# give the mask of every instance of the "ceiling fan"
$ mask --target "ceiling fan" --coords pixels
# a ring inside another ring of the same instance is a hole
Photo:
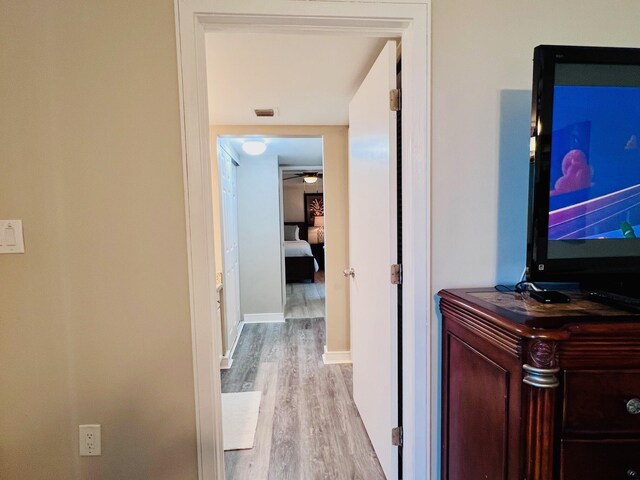
[[[323,172],[312,171],[308,172],[303,172],[291,174],[294,175],[283,179],[284,181],[289,180],[295,179],[302,178],[304,182],[308,184],[312,184],[316,183],[318,179],[323,177]]]

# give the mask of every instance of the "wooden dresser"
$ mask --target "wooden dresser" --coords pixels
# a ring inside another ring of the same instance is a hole
[[[517,293],[501,293],[491,288],[440,291],[443,328],[442,387],[442,479],[453,480],[640,480],[640,316],[588,301],[579,293],[572,293],[572,302],[568,304],[545,305]]]
[[[325,270],[324,249],[324,243],[318,243],[316,244],[310,244],[313,256],[314,256],[319,266],[319,270]]]

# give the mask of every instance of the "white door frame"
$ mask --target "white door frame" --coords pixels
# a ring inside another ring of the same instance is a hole
[[[242,329],[242,316],[240,312],[240,285],[229,285],[227,275],[229,267],[226,263],[227,259],[225,236],[225,215],[229,207],[225,202],[222,182],[220,173],[222,169],[221,156],[225,155],[230,158],[234,169],[241,165],[238,156],[232,146],[226,142],[224,136],[218,136],[215,140],[217,144],[215,149],[216,157],[211,160],[216,162],[218,171],[218,180],[217,178],[219,196],[218,200],[222,232],[220,236],[221,244],[220,248],[221,252],[223,282],[222,298],[223,302],[221,315],[222,333],[226,340],[222,342],[223,346],[221,362],[221,368],[230,368],[233,361],[232,357]],[[229,336],[229,318],[235,318],[235,335]],[[237,202],[236,200],[235,211],[235,230],[234,235],[239,247],[237,215]],[[237,184],[233,182],[234,193],[237,199]],[[235,307],[235,311],[231,312],[231,307]],[[235,273],[239,278],[239,270]],[[236,258],[239,252],[236,248]],[[239,268],[239,261],[236,267]],[[233,173],[237,176],[237,171]]]
[[[291,165],[287,165],[285,166],[279,166],[279,185],[280,207],[280,215],[279,219],[280,223],[281,264],[282,280],[282,298],[283,312],[286,312],[286,286],[285,263],[284,238],[284,176],[286,172],[297,171],[310,171],[323,172],[323,166]],[[321,137],[305,137],[308,138],[320,138],[324,141],[325,140]],[[323,153],[323,164],[324,162],[324,151]]]
[[[403,301],[403,412],[404,434],[403,469],[405,479],[436,478],[438,461],[437,378],[437,358],[431,348],[430,330],[434,330],[431,320],[430,275],[429,195],[430,175],[429,79],[431,2],[426,0],[422,3],[365,2],[273,0],[174,0],[175,4],[183,154],[194,370],[199,479],[205,480],[224,479],[221,421],[220,381],[218,370],[213,368],[214,351],[212,321],[215,310],[215,273],[213,241],[213,219],[211,202],[210,147],[204,37],[205,30],[260,32],[325,33],[401,37],[403,65],[402,79],[403,97],[408,100],[402,109],[403,195],[403,246],[404,268]]]

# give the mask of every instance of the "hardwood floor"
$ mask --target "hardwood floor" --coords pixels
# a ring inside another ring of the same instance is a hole
[[[324,365],[321,356],[325,340],[324,320],[315,318],[270,324],[248,324],[244,328],[236,349],[232,369],[222,371],[222,390],[226,392],[259,390],[263,392],[254,449],[225,452],[226,480],[285,480],[348,479],[377,480],[385,477],[352,399],[351,365]]]
[[[317,281],[314,283],[294,283],[286,284],[286,292],[287,298],[284,315],[285,319],[325,318],[325,283]]]

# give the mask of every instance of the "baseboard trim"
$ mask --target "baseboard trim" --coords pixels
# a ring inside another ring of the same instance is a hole
[[[285,321],[283,312],[279,313],[266,313],[248,314],[244,314],[244,324],[257,323],[284,323]]]
[[[322,356],[323,362],[325,365],[336,364],[352,364],[351,351],[328,351],[326,344],[324,347],[324,353]]]
[[[220,369],[227,369],[231,368],[233,361],[233,357],[241,334],[244,327],[244,321],[239,321],[237,328],[237,334],[231,349],[227,353],[226,355],[221,356],[220,361]]]
[[[233,363],[233,359],[228,356],[225,355],[220,358],[220,369],[223,370],[230,369]]]
[[[229,355],[228,353],[229,358],[233,358],[238,342],[244,327],[244,321],[239,321],[237,327],[237,334],[234,342],[231,349],[230,350]]]

